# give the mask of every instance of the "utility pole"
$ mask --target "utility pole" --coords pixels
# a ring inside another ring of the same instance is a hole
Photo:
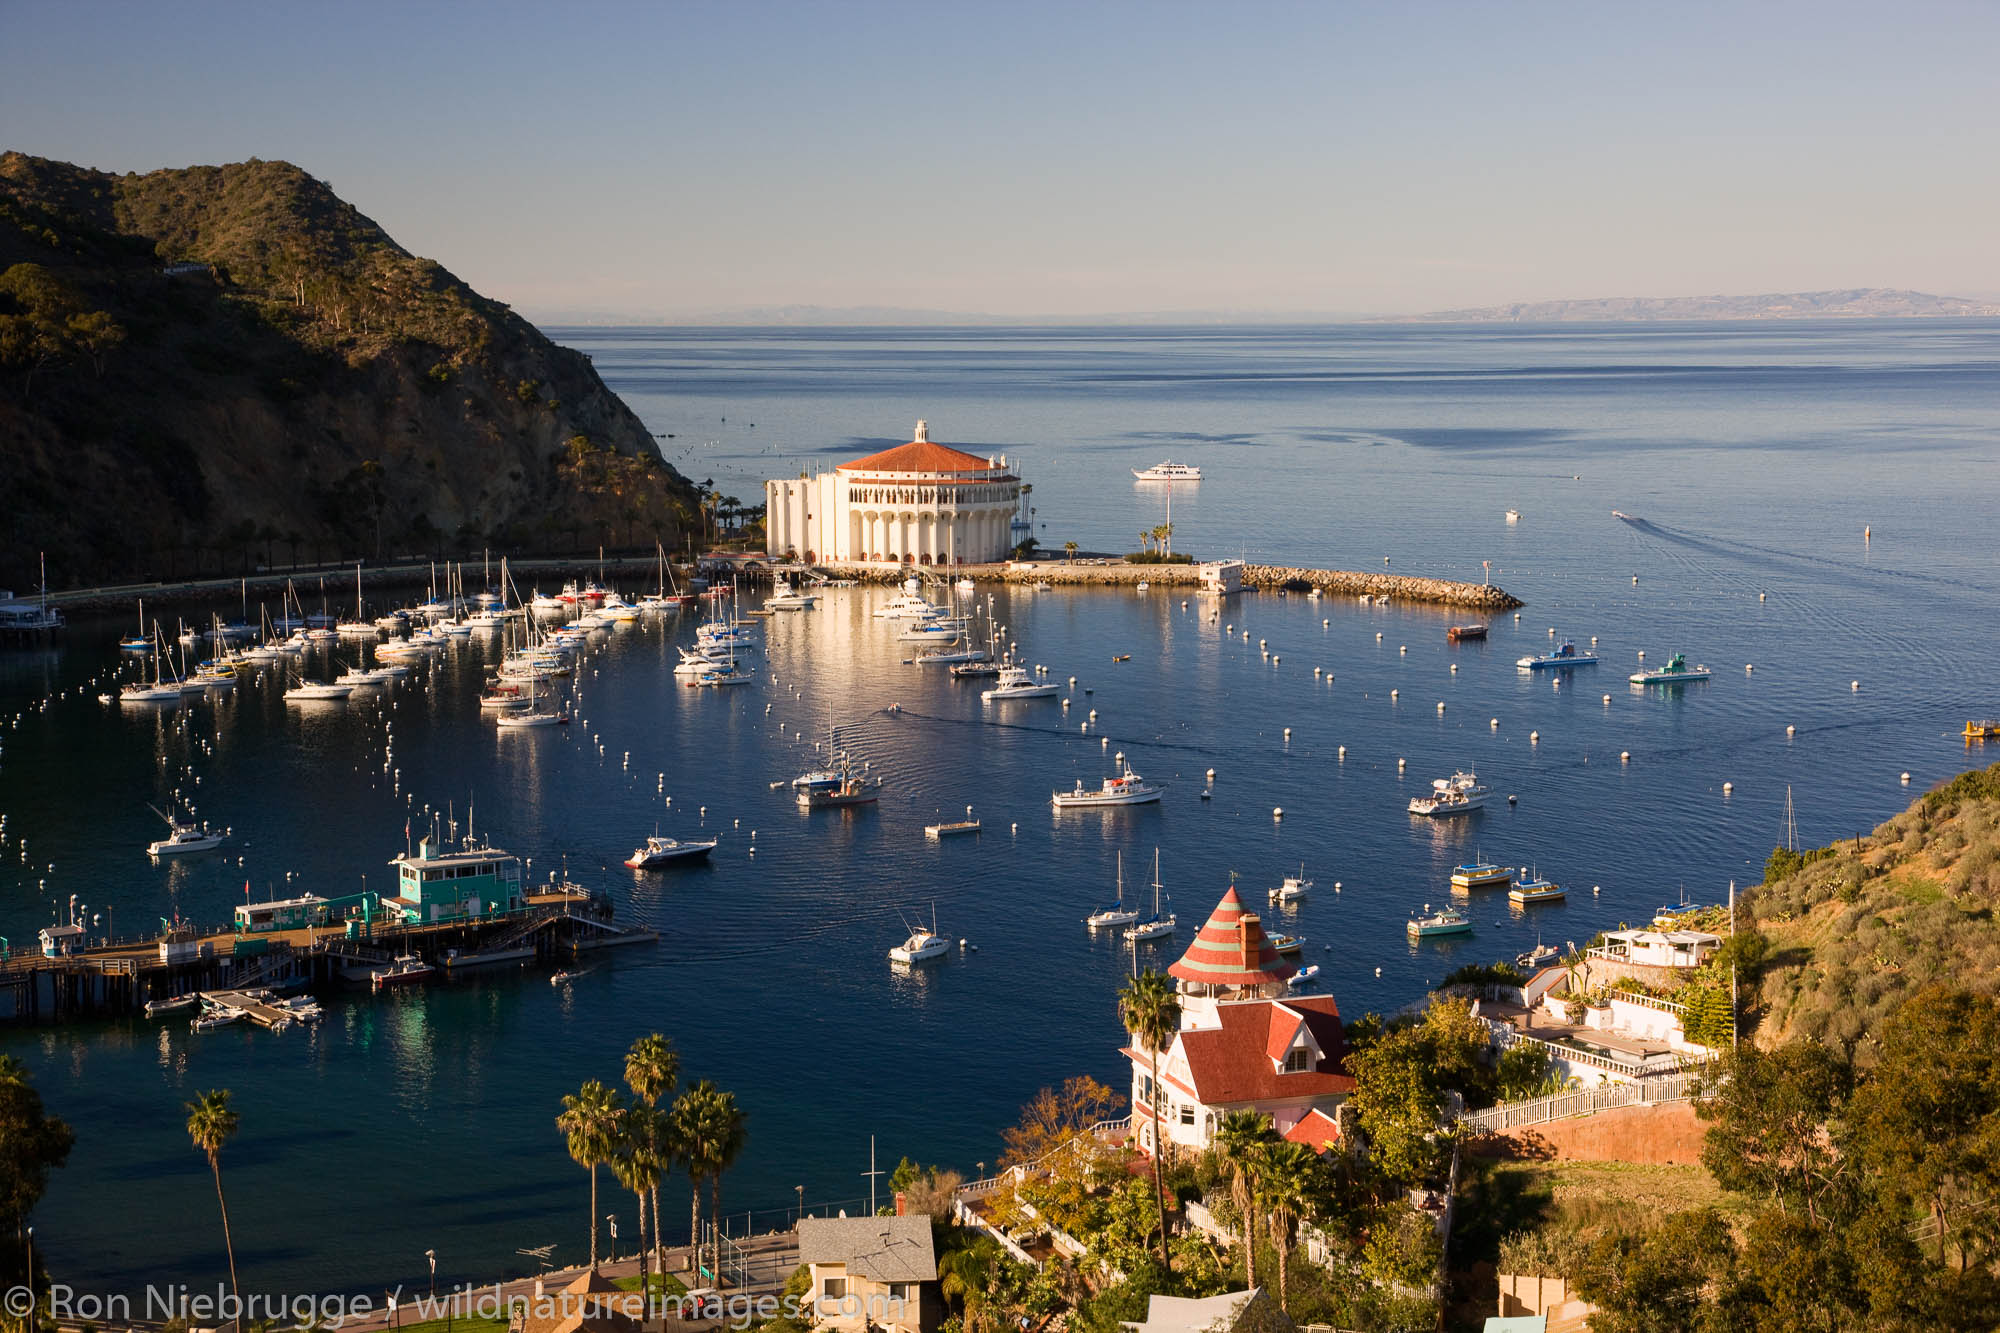
[[[877,1178],[884,1173],[877,1169],[875,1136],[870,1135],[870,1169],[863,1174],[869,1179],[870,1197],[870,1216],[875,1215],[877,1208]]]

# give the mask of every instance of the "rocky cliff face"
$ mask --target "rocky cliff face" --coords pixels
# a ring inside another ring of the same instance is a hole
[[[436,264],[410,255],[371,222],[298,167],[268,161],[117,177],[9,152],[0,156],[0,486],[9,519],[0,535],[0,586],[25,583],[38,549],[49,551],[52,579],[67,583],[235,570],[245,564],[503,549],[552,551],[676,541],[695,501],[691,486],[662,461],[649,434],[579,353],[557,346],[504,306],[480,296]]]

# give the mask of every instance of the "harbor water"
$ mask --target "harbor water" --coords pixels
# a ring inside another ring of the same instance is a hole
[[[900,442],[921,416],[935,438],[1019,466],[1043,546],[1126,552],[1167,515],[1168,492],[1131,474],[1169,457],[1206,473],[1171,494],[1174,547],[1203,555],[1499,582],[1528,604],[1481,641],[1448,643],[1446,609],[1264,593],[1214,605],[1177,593],[983,586],[974,599],[1061,697],[988,706],[872,616],[891,589],[828,589],[818,608],[766,621],[753,686],[694,691],[670,674],[693,612],[600,632],[570,686],[573,726],[502,733],[476,706],[496,642],[465,640],[393,687],[338,704],[287,705],[269,675],[164,712],[101,705],[134,617],[75,622],[53,648],[0,654],[0,933],[19,951],[76,896],[106,932],[140,934],[173,914],[216,923],[249,899],[389,890],[392,858],[436,815],[598,890],[662,940],[600,959],[563,986],[532,970],[383,996],[336,994],[317,1030],[190,1032],[184,1018],[0,1031],[79,1142],[37,1214],[37,1242],[64,1276],[124,1289],[225,1273],[206,1161],[188,1145],[182,1105],[203,1088],[231,1088],[243,1127],[222,1158],[245,1289],[363,1291],[423,1278],[428,1248],[449,1281],[528,1270],[518,1250],[555,1243],[558,1264],[584,1256],[589,1186],[553,1127],[560,1097],[588,1078],[616,1079],[632,1038],[657,1029],[749,1110],[749,1145],[722,1187],[731,1227],[783,1225],[789,1205],[858,1207],[869,1148],[976,1172],[1034,1090],[1084,1072],[1123,1090],[1114,994],[1131,969],[1170,963],[1229,885],[1293,934],[1347,1014],[1407,1005],[1452,968],[1649,920],[1656,905],[1755,881],[1793,803],[1802,844],[1865,832],[1937,781],[1986,758],[1958,738],[1964,719],[2000,711],[1991,621],[2000,569],[2000,327],[1929,322],[1549,328],[822,330],[566,329],[688,476],[755,504],[763,482]],[[1536,868],[1569,898],[1525,912],[1478,893],[1470,936],[1410,944],[1405,920],[1449,900],[1449,868],[1473,857]],[[825,760],[828,729],[883,785],[875,808],[805,814],[782,783]],[[1154,852],[1179,935],[1137,951],[1080,920],[1110,898],[1121,853],[1127,896],[1151,905]],[[223,850],[157,865],[143,853],[175,788],[233,837]],[[1049,793],[1110,775],[1120,754],[1167,790],[1157,806],[1055,814]],[[1438,822],[1406,813],[1408,799],[1456,769],[1474,767],[1495,794],[1483,812]],[[721,837],[707,864],[643,874],[619,863],[652,832]],[[914,972],[892,969],[884,953],[930,915],[962,949]],[[1625,676],[1683,651],[1715,678],[1675,689],[1630,687]],[[1604,661],[1558,676],[1514,666],[1568,636]],[[1266,891],[1303,867],[1316,889],[1297,906],[1266,905]],[[982,832],[932,843],[922,829],[970,808]],[[605,1180],[600,1206],[633,1235],[632,1204]],[[679,1183],[667,1188],[670,1239],[687,1208]]]

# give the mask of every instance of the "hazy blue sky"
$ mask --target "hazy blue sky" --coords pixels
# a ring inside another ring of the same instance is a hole
[[[1176,309],[1402,311],[1547,298],[1904,286],[1945,293],[2000,293],[2000,4],[1200,4],[652,4],[94,3],[89,0],[0,0],[0,145],[116,171],[281,156],[324,178],[405,244],[531,314],[691,312],[770,304],[880,305],[1004,313],[1076,313]]]

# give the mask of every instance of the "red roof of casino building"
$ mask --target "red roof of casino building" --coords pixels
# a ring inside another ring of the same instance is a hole
[[[1295,974],[1298,966],[1279,957],[1255,914],[1246,912],[1234,886],[1229,888],[1182,958],[1168,968],[1169,975],[1186,982],[1233,987],[1253,987],[1283,982]]]
[[[919,473],[988,472],[1002,470],[996,460],[978,456],[929,440],[926,422],[919,421],[913,441],[838,466],[839,471],[877,473]]]

